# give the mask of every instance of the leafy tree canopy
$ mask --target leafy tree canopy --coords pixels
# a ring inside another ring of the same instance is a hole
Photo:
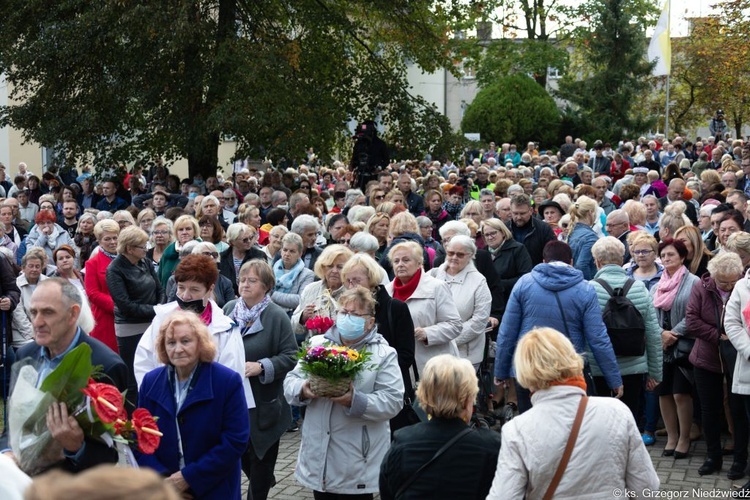
[[[560,119],[557,107],[551,96],[531,78],[521,75],[513,75],[499,79],[480,91],[466,111],[461,125],[464,132],[480,133],[483,141],[508,142],[524,144],[529,141],[538,141],[543,144],[549,144],[555,141]]]
[[[331,0],[124,0],[47,2],[40,0],[6,0],[0,4],[3,28],[0,32],[0,68],[11,85],[13,104],[0,110],[0,123],[24,130],[25,138],[62,151],[67,162],[85,159],[99,165],[154,156],[187,157],[191,175],[215,173],[220,135],[233,135],[239,143],[238,155],[299,157],[309,145],[324,154],[331,154],[336,146],[350,147],[344,138],[349,121],[378,117],[389,129],[389,138],[422,150],[450,142],[450,128],[433,107],[408,93],[405,76],[406,61],[412,61],[428,71],[452,65],[453,46],[450,32],[471,26],[478,12],[474,5],[456,0],[395,0],[390,2]]]
[[[560,80],[558,95],[570,103],[565,112],[566,122],[574,124],[573,129],[586,131],[584,137],[588,139],[594,138],[615,142],[623,137],[624,133],[639,133],[647,130],[654,121],[642,107],[637,105],[643,93],[648,87],[648,80],[653,64],[645,60],[646,40],[643,26],[635,22],[637,6],[626,0],[591,0],[589,28],[579,30],[581,45],[581,60],[576,72],[571,72]]]

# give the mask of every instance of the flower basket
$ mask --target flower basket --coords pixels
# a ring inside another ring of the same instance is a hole
[[[364,369],[369,368],[369,359],[371,354],[364,348],[358,351],[326,341],[321,345],[314,345],[310,342],[305,343],[298,354],[301,370],[307,377],[311,391],[320,397],[339,397],[348,391],[351,383],[359,372]]]
[[[321,397],[339,397],[346,393],[349,389],[351,379],[347,378],[342,378],[338,380],[331,380],[315,375],[310,375],[308,378],[312,392]]]

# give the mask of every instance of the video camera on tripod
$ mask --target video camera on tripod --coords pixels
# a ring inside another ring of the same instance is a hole
[[[355,183],[358,188],[365,192],[367,183],[373,180],[377,180],[377,176],[380,170],[389,164],[389,157],[387,146],[384,141],[377,137],[377,130],[375,122],[370,119],[359,124],[356,129],[354,137],[355,141],[350,165],[350,169],[355,175],[356,180]]]

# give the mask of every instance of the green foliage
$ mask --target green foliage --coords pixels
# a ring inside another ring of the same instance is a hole
[[[66,161],[88,160],[98,167],[155,156],[188,158],[190,174],[212,175],[216,169],[218,145],[223,133],[238,138],[238,155],[301,157],[309,145],[325,157],[331,154],[351,119],[379,118],[387,126],[398,124],[396,130],[421,135],[395,137],[403,144],[436,144],[451,131],[422,100],[413,98],[406,89],[406,61],[411,61],[428,71],[452,66],[454,44],[448,33],[470,26],[481,7],[452,0],[394,0],[390,2],[330,0],[172,0],[152,1],[132,0],[47,2],[40,0],[7,0],[0,4],[3,28],[0,32],[0,68],[11,85],[13,104],[0,110],[0,123],[24,130],[25,138],[62,151]],[[439,125],[421,129],[402,125],[413,120],[430,121]]]
[[[69,408],[75,408],[83,399],[82,389],[86,387],[93,372],[93,367],[91,361],[91,348],[88,344],[82,343],[65,355],[59,365],[45,378],[40,387],[41,391],[48,393],[56,400],[66,402]]]
[[[508,142],[523,144],[531,140],[538,141],[544,144],[550,144],[555,141],[560,119],[557,107],[551,96],[531,78],[519,74],[498,79],[494,84],[481,90],[466,111],[461,126],[464,132],[480,133],[483,141]]]
[[[493,42],[488,46],[478,67],[476,74],[477,82],[480,87],[485,87],[492,84],[499,76],[513,74],[532,75],[537,82],[545,86],[548,68],[556,68],[562,73],[567,72],[568,62],[568,52],[551,41],[530,39],[517,40],[511,39],[502,39]]]
[[[569,120],[580,122],[577,128],[589,131],[586,138],[596,138],[616,143],[625,133],[638,133],[646,131],[654,122],[653,118],[647,116],[642,107],[636,104],[648,85],[647,81],[653,65],[645,60],[646,40],[643,27],[635,22],[637,12],[633,3],[625,0],[590,0],[591,20],[589,30],[580,30],[584,67],[583,76],[569,74],[561,79],[558,95],[570,103],[564,113]]]

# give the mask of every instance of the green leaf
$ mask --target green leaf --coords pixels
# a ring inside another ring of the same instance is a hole
[[[40,390],[48,393],[59,401],[67,403],[69,408],[74,407],[84,398],[81,389],[86,387],[93,370],[91,359],[91,348],[88,344],[82,343],[65,355],[61,362],[44,380],[40,386]]]

